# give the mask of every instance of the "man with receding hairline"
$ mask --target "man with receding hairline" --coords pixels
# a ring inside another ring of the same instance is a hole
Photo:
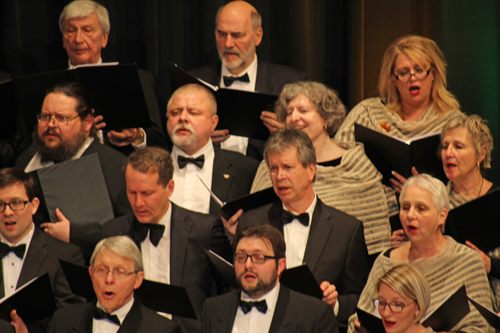
[[[292,82],[307,80],[307,75],[292,68],[281,65],[269,63],[259,60],[256,54],[256,47],[260,45],[263,36],[262,19],[257,10],[251,5],[244,1],[232,1],[219,9],[216,18],[216,27],[215,31],[216,43],[221,63],[190,70],[189,73],[213,85],[233,89],[258,92],[268,94],[279,95],[284,85]],[[214,132],[212,137],[215,143],[222,142],[221,147],[241,152],[261,160],[262,156],[263,142],[259,140],[250,139],[242,137],[232,136],[228,139],[229,130],[219,130]],[[266,126],[272,131],[282,127],[277,121],[274,113],[263,111],[261,118]]]
[[[206,88],[195,83],[178,88],[169,99],[167,110],[167,129],[173,143],[172,157],[175,169],[173,178],[176,184],[171,200],[180,206],[197,212],[208,213],[219,216],[219,205],[210,198],[210,193],[204,186],[202,181],[210,188],[221,201],[226,202],[248,194],[259,163],[254,159],[245,156],[240,153],[225,150],[213,145],[211,136],[218,122],[216,101],[212,93]]]

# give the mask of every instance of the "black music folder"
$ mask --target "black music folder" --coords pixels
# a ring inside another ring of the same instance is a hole
[[[388,186],[392,186],[389,179],[393,177],[391,172],[395,171],[407,179],[412,176],[411,170],[414,166],[419,173],[426,173],[445,182],[447,181],[443,168],[441,160],[438,156],[438,151],[440,143],[440,133],[433,133],[413,138],[407,141],[384,134],[355,123],[355,140],[364,144],[365,153],[382,175],[383,179],[382,182]]]
[[[37,122],[36,115],[40,112],[46,91],[57,83],[64,82],[77,82],[83,85],[91,96],[93,107],[96,115],[103,115],[107,130],[119,130],[128,128],[151,127],[151,123],[144,93],[136,64],[129,64],[117,65],[113,63],[90,66],[85,66],[63,70],[13,78],[18,102],[21,108],[28,131],[31,131]]]
[[[177,316],[193,319],[198,319],[185,288],[180,286],[176,286],[144,279],[141,286],[135,292],[135,296],[147,307],[155,311],[167,313]],[[78,265],[60,260],[61,266],[72,291],[76,295],[91,300],[95,298],[95,294],[90,276],[88,271],[88,267]]]
[[[489,309],[485,307],[469,296],[468,299],[488,323],[490,325],[498,331],[500,331],[500,318],[497,313],[496,313]]]
[[[216,253],[211,250],[204,249],[210,260],[212,264],[217,270],[225,281],[232,287],[238,289],[239,287],[237,281],[233,264],[229,262]]]
[[[56,305],[48,273],[46,273],[40,277],[35,278],[20,288],[12,295],[7,298],[0,299],[0,319],[3,319],[9,322],[11,321],[10,312],[15,309],[24,322],[43,319],[52,316],[56,309]]]
[[[92,154],[75,160],[71,160],[60,163],[41,169],[36,170],[37,175],[43,195],[43,201],[48,214],[51,222],[58,222],[55,212],[58,207],[68,220],[76,224],[84,224],[92,222],[96,222],[103,223],[115,217],[102,171],[99,159],[97,154]]]
[[[200,79],[193,77],[175,64],[170,63],[170,73],[172,90],[175,90],[181,86],[191,83],[201,84],[213,92],[217,102],[217,113],[219,118],[218,129],[229,129],[230,134],[242,136],[266,141],[269,136],[269,131],[264,125],[260,117],[262,111],[273,111],[275,102],[279,96],[232,89],[216,87]]]
[[[425,327],[430,327],[436,332],[449,332],[461,320],[470,312],[469,304],[467,300],[467,296],[465,286],[463,285],[451,294],[432,312],[425,316],[422,320],[422,325]],[[385,331],[382,320],[377,313],[376,315],[357,308],[358,319],[360,320],[361,325],[368,329],[369,333],[384,333]]]
[[[445,233],[451,236],[457,241],[464,244],[467,239],[485,253],[500,247],[500,224],[497,222],[500,215],[500,188],[499,188],[471,201],[453,209],[449,212],[445,226]]]

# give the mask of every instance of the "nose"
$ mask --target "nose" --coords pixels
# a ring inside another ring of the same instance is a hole
[[[108,284],[113,284],[115,282],[115,278],[113,273],[111,270],[106,274],[105,281]]]
[[[299,120],[300,119],[299,114],[299,112],[295,109],[293,109],[291,113],[288,116],[292,124]]]
[[[137,195],[136,196],[134,202],[136,207],[141,207],[145,205],[143,197],[139,194]]]
[[[254,265],[250,256],[248,256],[246,261],[245,263],[245,267],[248,268],[253,268],[254,266]]]
[[[388,316],[392,315],[392,311],[389,306],[387,303],[383,310],[381,314],[385,317],[390,317]]]
[[[186,109],[183,109],[179,114],[179,121],[183,122],[187,122],[188,117],[188,113]]]
[[[49,123],[48,121],[47,126],[52,127],[57,127],[57,124],[54,117],[52,115],[49,119]]]
[[[228,34],[226,35],[225,44],[225,48],[232,48],[234,45],[234,41],[230,34]]]
[[[84,41],[83,37],[83,33],[81,29],[77,29],[75,37],[75,42],[78,43],[82,43]]]
[[[14,212],[10,206],[11,205],[6,205],[3,213],[4,216],[10,216],[14,214]]]

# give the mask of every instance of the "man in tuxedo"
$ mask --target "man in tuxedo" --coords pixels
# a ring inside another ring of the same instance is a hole
[[[204,304],[203,315],[203,332],[229,333],[234,331],[241,332],[338,332],[336,320],[331,307],[317,299],[290,290],[279,283],[279,279],[286,266],[285,254],[286,250],[285,240],[280,232],[270,225],[254,225],[243,229],[238,233],[234,258],[234,267],[238,283],[242,291],[236,290],[224,295],[208,299]]]
[[[140,251],[131,239],[125,236],[117,236],[101,240],[97,245],[92,256],[89,271],[98,303],[90,303],[62,308],[55,313],[50,327],[50,332],[113,332],[146,332],[150,333],[161,332],[181,332],[180,327],[169,320],[142,305],[139,300],[134,298],[134,292],[142,283],[144,278],[143,263]]]
[[[32,218],[39,206],[39,200],[35,196],[34,184],[32,178],[20,169],[14,168],[5,168],[0,171],[0,252],[2,259],[2,278],[0,286],[0,298],[12,295],[18,289],[33,279],[48,273],[53,292],[56,300],[57,308],[84,301],[72,294],[65,276],[60,266],[59,259],[76,264],[83,264],[82,252],[74,245],[64,243],[44,233],[39,229],[35,227]],[[12,321],[18,332],[23,332],[27,326],[30,332],[44,332],[49,321],[26,322],[26,326],[14,309],[11,313]]]
[[[94,1],[88,0],[76,0],[66,5],[60,15],[59,22],[60,29],[63,35],[63,46],[68,54],[69,62],[69,68],[85,64],[102,64],[101,51],[107,45],[110,28],[109,14],[106,8]],[[105,140],[124,154],[128,154],[134,150],[130,146],[136,149],[145,147],[146,145],[157,145],[164,146],[168,145],[164,132],[154,88],[154,79],[150,71],[139,70],[140,77],[148,108],[152,127],[145,130],[141,128],[124,129],[120,131],[108,131]],[[98,129],[104,129],[106,125],[102,116],[96,116],[95,121]]]
[[[210,196],[210,192],[204,187],[203,183],[223,202],[227,202],[245,195],[249,193],[257,168],[259,164],[257,160],[245,156],[240,153],[225,150],[214,146],[211,140],[211,136],[218,122],[217,105],[213,94],[203,86],[196,84],[190,84],[178,88],[171,97],[167,106],[167,129],[174,146],[172,152],[174,167],[174,173],[173,178],[177,187],[173,192],[171,200],[180,206],[197,212],[208,213],[219,216],[219,206]]]
[[[354,313],[359,296],[365,285],[368,274],[367,259],[367,250],[364,240],[363,225],[359,220],[336,209],[325,205],[316,195],[312,186],[314,180],[316,167],[316,157],[314,147],[306,133],[295,129],[285,129],[273,133],[267,142],[264,154],[274,189],[280,201],[246,212],[240,217],[238,213],[225,223],[229,233],[234,234],[237,227],[239,229],[256,224],[271,224],[283,233],[287,246],[286,256],[288,268],[306,263],[309,267],[324,293],[324,301],[331,305],[335,312],[339,324],[346,324],[349,316]]]
[[[233,1],[220,8],[216,17],[215,39],[221,63],[190,70],[189,73],[213,85],[231,89],[236,89],[248,91],[254,91],[267,94],[279,95],[285,84],[300,81],[307,80],[307,75],[292,68],[281,65],[269,63],[259,60],[256,54],[256,48],[262,41],[263,33],[261,16],[253,6],[244,1]],[[262,149],[264,145],[263,141],[236,136],[232,136],[228,139],[229,130],[214,131],[213,140],[217,143],[222,142],[221,147],[237,151],[262,161]],[[263,111],[261,117],[267,127],[272,131],[283,126],[277,122],[274,112]]]
[[[49,90],[42,105],[41,112],[38,116],[39,121],[34,133],[32,146],[25,150],[16,161],[16,166],[29,172],[53,165],[53,164],[97,153],[115,217],[130,213],[131,209],[126,194],[125,178],[122,169],[126,159],[124,155],[107,146],[100,144],[95,137],[96,130],[93,121],[93,115],[90,97],[84,88],[79,83],[61,83]],[[55,213],[61,223],[47,223],[40,225],[48,232],[55,237],[68,242],[70,234],[70,222],[58,208]],[[88,230],[86,226],[76,225],[71,230],[72,243],[79,245],[78,240],[86,237]],[[34,220],[37,225],[49,221],[49,215],[47,211],[40,210],[35,216]],[[41,187],[37,186],[39,197],[43,197]]]
[[[103,236],[129,235],[141,249],[146,279],[185,287],[198,318],[201,318],[202,305],[205,299],[225,291],[227,286],[217,279],[205,250],[210,249],[227,259],[231,260],[231,249],[221,221],[216,217],[186,210],[170,202],[169,198],[174,190],[173,167],[170,154],[163,149],[147,147],[129,155],[126,171],[127,194],[134,213],[106,222],[103,227]],[[201,332],[201,321],[173,316],[173,321],[180,324],[184,332]]]

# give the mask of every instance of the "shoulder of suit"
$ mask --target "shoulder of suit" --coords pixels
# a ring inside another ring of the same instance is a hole
[[[258,61],[260,66],[264,65],[269,72],[278,74],[282,76],[284,75],[293,77],[299,79],[306,79],[307,75],[303,72],[291,67],[279,64],[266,62],[262,61]]]
[[[126,160],[126,156],[125,155],[110,147],[100,143],[96,137],[94,140],[84,153],[84,155],[95,153],[97,153],[101,158],[101,156],[106,157],[106,159],[115,161],[118,163],[122,163]]]
[[[77,251],[76,252],[80,251],[79,247],[73,244],[62,241],[38,229],[36,230],[39,230],[41,235],[46,239],[48,247],[48,252],[55,253],[59,256],[63,256],[67,254]],[[37,228],[39,227],[35,226],[33,227]]]
[[[148,308],[141,303],[140,306],[142,317],[151,324],[151,321],[156,320],[154,321],[161,322],[161,325],[165,325],[165,327],[170,326],[175,326],[175,324],[170,320],[160,315],[156,312]]]
[[[223,307],[230,302],[234,301],[234,300],[239,298],[240,289],[236,290],[232,290],[228,292],[221,295],[216,296],[208,298],[205,301],[205,309],[206,307],[208,311],[209,310],[214,307],[223,306]]]
[[[323,310],[328,309],[328,311],[331,311],[331,307],[326,303],[314,297],[301,293],[294,291],[289,289],[289,303],[298,308],[302,308],[308,311],[309,314],[318,313],[318,314]],[[283,286],[280,287],[283,288]]]
[[[253,158],[245,155],[239,152],[223,149],[219,147],[214,146],[214,150],[217,151],[215,154],[221,156],[219,157],[225,160],[234,162],[243,167],[253,169],[257,169],[260,163],[260,162]]]
[[[170,202],[172,206],[172,216],[174,215],[175,211],[179,212],[188,216],[188,219],[192,219],[198,222],[199,221],[210,223],[212,223],[218,219],[217,217],[209,214],[206,214],[189,210],[185,208],[179,206],[172,202]]]
[[[128,213],[130,214],[123,215],[115,218],[108,221],[103,224],[103,230],[105,231],[117,226],[127,226],[127,227],[131,225],[135,217],[136,216],[132,213]]]
[[[333,217],[335,222],[335,219],[342,219],[342,224],[350,224],[354,226],[362,224],[362,222],[355,217],[337,209],[331,206],[326,205],[326,204],[319,200],[317,204],[320,203],[326,208]]]

